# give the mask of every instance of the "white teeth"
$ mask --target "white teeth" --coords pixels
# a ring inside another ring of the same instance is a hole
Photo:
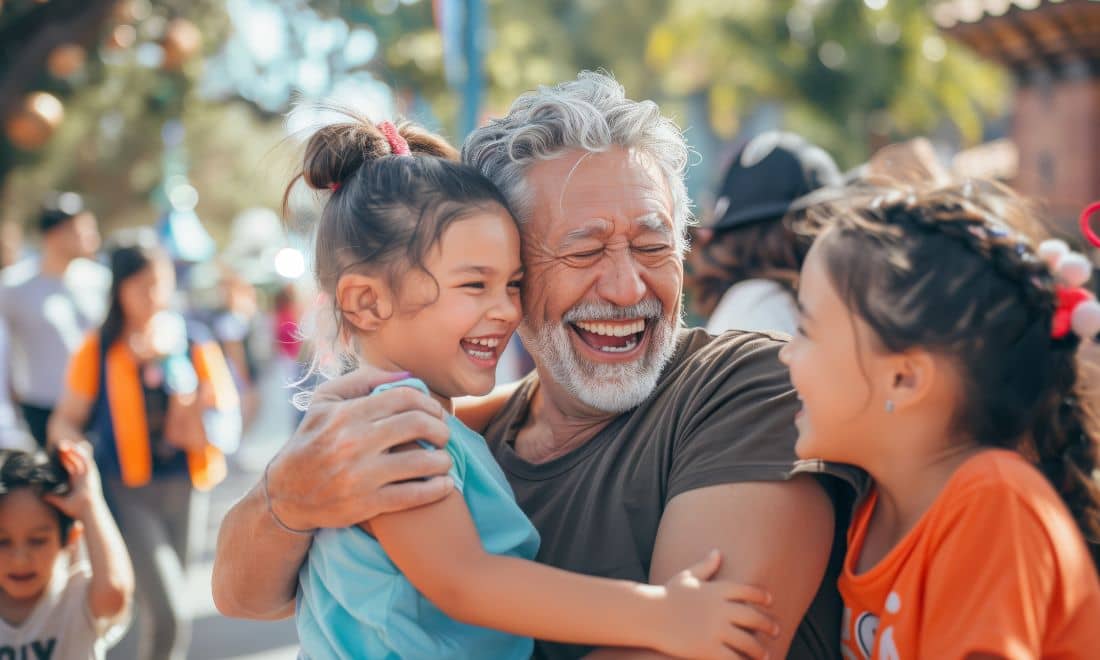
[[[579,321],[575,322],[576,326],[590,333],[607,336],[622,337],[643,332],[645,329],[645,321],[640,319],[628,323],[614,324],[590,321]]]
[[[500,342],[500,338],[467,338],[463,341],[474,344],[482,345],[491,348],[496,348]]]
[[[625,346],[615,347],[610,346],[602,347],[599,350],[610,353],[617,353],[628,352],[637,346],[638,342],[632,337]]]
[[[478,351],[467,348],[463,349],[468,353],[467,354],[475,358],[485,360],[490,360],[496,357],[496,353],[493,351]]]

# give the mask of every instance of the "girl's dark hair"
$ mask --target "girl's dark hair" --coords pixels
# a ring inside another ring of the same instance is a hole
[[[377,125],[341,108],[348,121],[322,127],[308,139],[301,171],[289,184],[284,197],[284,214],[288,211],[289,194],[299,178],[315,190],[331,192],[324,204],[316,234],[314,267],[317,284],[331,305],[317,312],[307,337],[318,344],[313,369],[330,376],[355,366],[357,359],[348,343],[349,333],[334,297],[340,276],[356,268],[385,277],[392,291],[400,293],[402,276],[414,268],[423,271],[425,258],[451,224],[477,210],[492,207],[510,208],[494,184],[472,167],[458,163],[458,151],[439,136],[409,122],[399,124],[396,131],[409,144],[410,156],[394,155],[390,143]],[[337,350],[328,350],[327,343]]]
[[[810,211],[823,229],[819,239],[831,281],[848,307],[871,327],[887,351],[898,352],[919,346],[952,358],[959,370],[965,393],[955,413],[957,430],[980,444],[1015,449],[1032,459],[1061,495],[1087,539],[1095,562],[1100,566],[1100,490],[1092,475],[1097,465],[1097,436],[1078,377],[1077,349],[1080,341],[1072,332],[1064,339],[1052,339],[1052,320],[1056,306],[1054,278],[1025,235],[1038,225],[1027,205],[1010,191],[993,183],[970,181],[930,190],[896,188],[827,205]]]
[[[149,229],[144,228],[125,232],[113,239],[109,258],[112,280],[109,296],[109,305],[107,314],[100,331],[101,346],[108,347],[120,338],[125,326],[125,317],[120,298],[121,285],[127,280],[143,271],[156,260],[166,258],[166,253],[158,244],[154,233]]]
[[[68,474],[56,453],[30,452],[15,450],[0,450],[0,498],[18,489],[30,489],[38,497],[48,494],[64,495],[69,489],[69,479]],[[57,515],[59,524],[62,546],[66,543],[73,519],[52,506]]]
[[[722,272],[719,273],[705,271],[689,275],[684,286],[691,292],[695,306],[702,312],[709,314],[730,287],[747,279],[758,278],[776,282],[792,293],[796,290],[801,267],[811,242],[791,228],[801,215],[799,211],[796,215],[781,217],[727,229],[716,230],[716,234],[710,242],[694,249],[699,251],[701,259]]]

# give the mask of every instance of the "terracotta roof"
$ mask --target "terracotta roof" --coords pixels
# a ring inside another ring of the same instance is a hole
[[[1043,5],[1063,4],[1067,0],[943,0],[932,7],[932,17],[937,24],[944,28],[949,28],[961,23],[975,23],[988,16],[995,17],[1004,15],[1011,10],[1028,11],[1036,9]],[[1085,0],[1093,3],[1099,0]]]

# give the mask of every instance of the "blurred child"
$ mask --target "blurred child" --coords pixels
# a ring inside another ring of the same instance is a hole
[[[452,434],[445,449],[452,458],[455,490],[441,502],[412,510],[380,516],[355,528],[318,530],[301,573],[296,617],[303,652],[311,658],[484,658],[526,660],[532,654],[532,637],[575,643],[650,648],[683,657],[762,657],[765,651],[754,634],[776,635],[778,626],[753,604],[766,604],[769,596],[758,589],[705,580],[718,571],[717,553],[662,586],[585,576],[534,563],[540,538],[516,503],[509,485],[483,439],[451,415],[446,418]],[[455,163],[456,151],[437,137],[415,127],[355,122],[323,127],[309,140],[303,170],[306,183],[319,190],[332,190],[320,220],[315,261],[319,288],[332,304],[321,316],[336,323],[316,343],[320,349],[337,344],[341,351],[328,370],[336,374],[360,362],[417,377],[388,385],[420,388],[450,411],[452,397],[485,394],[493,387],[498,360],[520,319],[519,293],[523,272],[518,229],[504,199],[494,186],[473,168]]]
[[[1089,278],[1089,262],[1057,243],[1041,246],[1055,273],[1017,229],[1027,221],[1026,211],[1011,194],[990,184],[972,183],[923,191],[890,191],[821,210],[824,229],[811,249],[801,272],[799,333],[781,353],[804,407],[796,419],[798,456],[855,464],[870,473],[875,486],[855,511],[839,586],[845,604],[843,640],[845,658],[1094,658],[1100,645],[1100,585],[1094,564],[1100,542],[1100,493],[1093,479],[1097,450],[1077,372],[1077,347],[1100,333],[1100,309],[1081,288]]]
[[[120,637],[127,621],[134,582],[130,561],[120,534],[104,501],[98,472],[87,444],[63,446],[51,462],[43,454],[18,451],[0,451],[0,658],[49,658],[57,660],[103,659],[108,645]],[[88,560],[73,560],[77,534],[73,521],[80,523]]]

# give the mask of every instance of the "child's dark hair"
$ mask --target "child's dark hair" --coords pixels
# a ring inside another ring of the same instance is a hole
[[[716,269],[715,273],[693,274],[686,277],[685,288],[691,291],[697,308],[708,316],[730,287],[747,279],[758,278],[774,281],[792,293],[796,290],[801,267],[809,248],[810,240],[792,230],[792,224],[797,224],[803,212],[798,211],[791,215],[717,231],[710,243],[693,249],[701,251],[701,258]]]
[[[324,345],[317,346],[314,368],[330,376],[356,366],[357,359],[348,343],[348,331],[334,298],[340,275],[357,269],[385,278],[393,292],[400,293],[403,275],[413,269],[424,271],[425,258],[451,224],[482,208],[500,207],[508,210],[508,204],[494,185],[474,168],[457,162],[458,152],[442,138],[410,123],[376,125],[346,110],[340,110],[350,121],[321,127],[308,139],[301,172],[291,181],[284,198],[284,214],[292,187],[301,179],[316,190],[331,192],[324,204],[316,234],[314,268],[318,286],[331,307],[319,310],[308,337],[318,343],[333,343],[335,354]],[[403,150],[407,144],[407,155],[395,155],[395,151]]]
[[[63,495],[68,491],[69,483],[68,474],[56,453],[30,452],[15,450],[0,450],[0,500],[8,493],[21,489],[29,489],[40,497],[47,494]],[[57,513],[62,545],[66,542],[74,520],[56,508],[50,507]]]
[[[1088,541],[1095,562],[1100,566],[1100,489],[1092,474],[1097,465],[1097,437],[1078,375],[1077,348],[1081,340],[1072,332],[1062,339],[1051,338],[1056,301],[1054,277],[1023,234],[1038,225],[1026,204],[1005,188],[986,182],[970,181],[936,189],[883,191],[814,210],[823,230],[819,238],[831,282],[849,308],[869,325],[887,350],[897,353],[918,346],[950,357],[957,365],[966,392],[956,412],[956,429],[979,444],[1017,449],[1034,461],[1064,499]]]

